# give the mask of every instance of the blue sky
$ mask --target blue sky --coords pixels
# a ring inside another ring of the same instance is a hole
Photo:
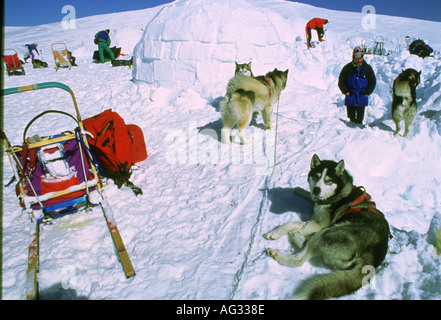
[[[165,3],[173,2],[170,0],[59,0],[46,0],[42,1],[34,0],[4,0],[4,24],[7,26],[32,26],[55,22],[60,22],[68,13],[62,13],[62,8],[66,5],[71,5],[75,7],[75,13],[77,18],[94,15],[108,13],[141,9],[152,7]],[[441,0],[296,0],[299,2],[310,4],[315,6],[338,10],[361,12],[363,5],[374,5],[377,14],[381,14],[415,18],[436,21],[441,21]]]

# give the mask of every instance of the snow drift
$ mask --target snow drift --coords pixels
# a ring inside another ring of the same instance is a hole
[[[63,30],[60,23],[27,28],[5,28],[5,47],[15,47],[36,41],[50,69],[34,69],[27,63],[25,77],[5,77],[5,88],[49,81],[65,82],[75,93],[83,119],[112,107],[128,122],[140,125],[145,135],[149,156],[132,175],[133,182],[143,190],[143,196],[135,197],[129,188],[118,189],[110,181],[105,190],[137,275],[127,281],[114,254],[110,236],[98,209],[65,217],[41,229],[40,293],[43,299],[287,299],[302,280],[313,274],[330,270],[308,262],[299,268],[285,268],[261,253],[267,247],[291,251],[288,240],[282,239],[274,243],[263,239],[262,234],[287,221],[310,219],[312,206],[292,193],[294,188],[308,189],[306,178],[311,158],[315,152],[321,159],[344,160],[357,185],[363,185],[388,220],[401,248],[392,239],[390,248],[401,253],[388,255],[370,285],[343,299],[441,299],[441,260],[435,248],[437,228],[440,224],[441,190],[441,58],[440,23],[377,15],[375,30],[364,30],[361,26],[362,14],[321,9],[299,3],[275,0],[231,1],[180,1],[150,9],[78,19],[75,30]],[[260,116],[254,119],[248,131],[253,144],[245,146],[235,145],[226,148],[219,141],[221,124],[218,106],[236,62],[252,61],[254,75],[260,75],[275,68],[290,69],[288,83],[280,98],[277,129],[265,133]],[[389,39],[385,46],[393,54],[386,56],[365,56],[377,75],[378,83],[366,112],[364,128],[347,123],[342,96],[337,87],[338,72],[350,59],[353,47],[376,37]],[[13,187],[4,187],[3,195],[3,298],[24,299],[29,221],[26,213],[21,212]],[[70,96],[48,89],[6,96],[4,100],[4,130],[14,145],[20,142],[24,127],[37,114],[48,109],[73,112]],[[407,138],[393,137],[393,123],[390,115],[392,82],[401,71],[408,66],[422,71],[422,80],[417,89],[418,112]],[[112,44],[135,56],[135,70],[92,63],[93,35],[105,27],[111,30]],[[313,17],[328,18],[326,41],[308,52],[303,41],[305,23]],[[55,71],[49,44],[64,41],[77,58],[78,68]],[[424,38],[437,52],[434,58],[419,59],[396,44],[406,36]],[[46,135],[73,129],[75,125],[49,116],[35,123],[36,133]],[[7,184],[13,172],[5,156],[3,185]]]

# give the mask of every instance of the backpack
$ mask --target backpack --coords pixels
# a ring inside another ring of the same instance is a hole
[[[418,56],[422,58],[428,57],[433,51],[433,49],[429,46],[422,40],[419,39],[414,41],[409,45],[409,50],[410,54],[413,54]]]
[[[136,195],[142,194],[142,190],[129,181],[132,173],[131,169],[134,164],[144,160],[148,157],[144,137],[142,130],[139,126],[132,124],[126,125],[124,120],[118,113],[108,109],[101,113],[82,121],[86,131],[90,133],[88,140],[92,153],[96,156],[97,160],[100,165],[105,176],[115,181],[119,189],[123,185],[130,186]]]

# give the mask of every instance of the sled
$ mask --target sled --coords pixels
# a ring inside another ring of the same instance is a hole
[[[58,218],[67,214],[73,214],[86,208],[100,206],[125,274],[127,278],[135,276],[135,271],[129,257],[117,226],[111,209],[107,202],[104,192],[102,183],[98,175],[98,165],[90,150],[87,137],[74,94],[68,86],[57,82],[47,82],[28,86],[12,88],[1,90],[2,96],[6,95],[49,88],[58,88],[69,92],[74,104],[76,115],[72,115],[63,111],[49,110],[41,113],[32,119],[26,127],[23,134],[23,144],[12,146],[5,133],[1,130],[1,138],[14,173],[17,182],[16,193],[23,210],[28,213],[31,223],[28,257],[28,266],[26,278],[26,300],[38,299],[38,277],[40,242],[39,244],[40,225],[54,222]],[[41,137],[37,135],[27,138],[27,131],[36,120],[50,113],[57,113],[68,117],[78,125],[74,131],[68,131],[48,137]],[[93,204],[90,197],[94,192],[96,196]]]
[[[67,68],[70,70],[72,66],[71,62],[71,58],[68,50],[66,45],[63,43],[53,43],[51,46],[52,51],[55,62],[56,68],[55,66],[56,71],[61,68]]]
[[[17,50],[11,49],[4,49],[3,52],[3,59],[6,66],[6,69],[8,76],[17,75],[25,75],[25,71],[16,51]]]

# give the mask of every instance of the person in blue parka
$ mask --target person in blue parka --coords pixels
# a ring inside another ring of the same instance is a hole
[[[359,47],[357,47],[353,50],[352,61],[344,66],[339,76],[338,85],[339,89],[345,96],[345,105],[347,109],[347,115],[351,122],[362,124],[364,118],[365,108],[368,104],[369,101],[368,96],[372,94],[376,85],[376,76],[371,66],[364,61],[364,55],[363,50]]]
[[[105,62],[104,53],[104,51],[106,51],[110,57],[111,61],[115,60],[115,57],[113,52],[109,47],[111,42],[110,37],[110,30],[108,29],[106,30],[100,31],[95,34],[95,42],[98,46],[99,54],[100,61],[103,63]]]
[[[34,43],[30,44],[26,44],[25,46],[27,47],[28,51],[25,55],[24,59],[26,64],[29,58],[31,58],[31,61],[34,61],[35,57],[33,51],[34,51],[39,55],[37,47],[38,47],[38,45],[37,43]]]

